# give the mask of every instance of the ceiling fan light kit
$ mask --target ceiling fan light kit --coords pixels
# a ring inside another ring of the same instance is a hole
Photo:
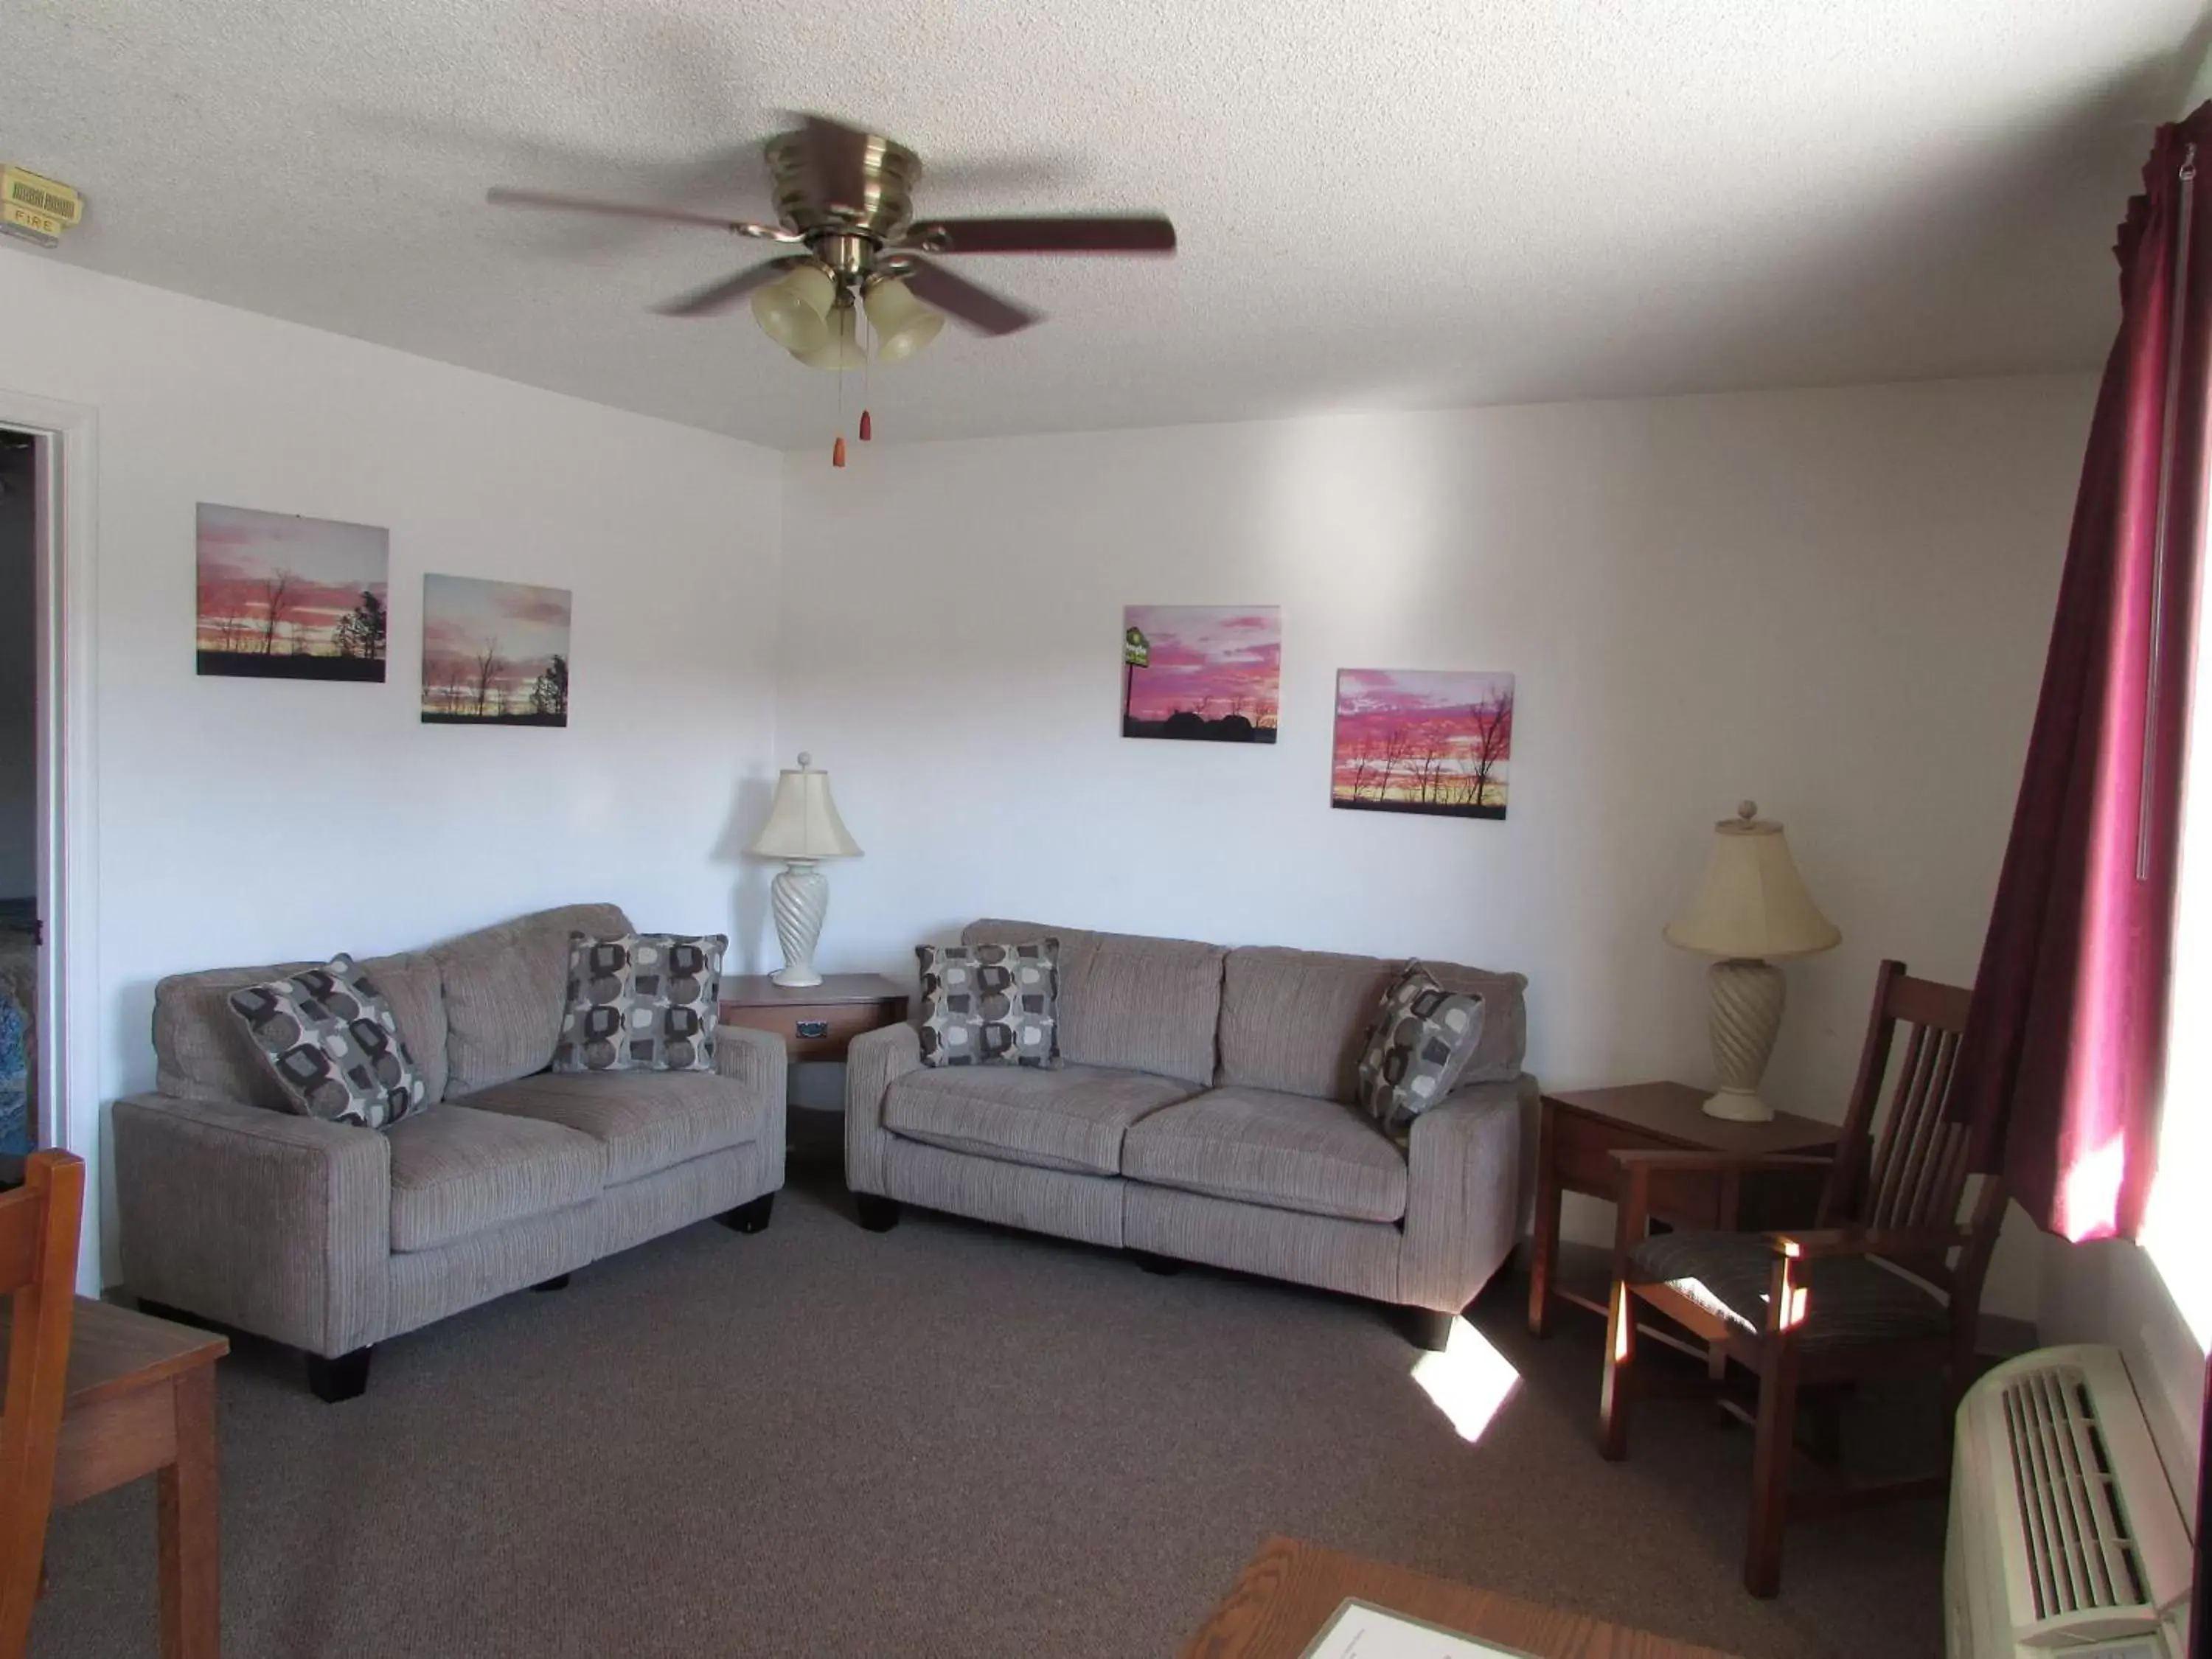
[[[912,198],[923,170],[916,153],[893,140],[809,115],[799,127],[766,141],[776,222],[760,223],[647,204],[601,201],[532,190],[494,188],[487,198],[496,204],[592,212],[693,225],[803,249],[757,264],[654,307],[663,315],[688,318],[720,314],[749,296],[756,321],[769,337],[809,367],[840,373],[867,366],[868,353],[860,342],[856,313],[865,307],[878,359],[889,364],[912,356],[934,340],[948,316],[986,337],[1013,334],[1039,320],[1039,315],[934,263],[938,257],[997,254],[1057,255],[1171,254],[1176,246],[1175,228],[1163,215],[1049,216],[916,221]],[[844,465],[842,435],[838,436],[833,464]]]

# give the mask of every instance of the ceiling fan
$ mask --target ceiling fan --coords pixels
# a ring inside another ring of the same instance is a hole
[[[835,371],[861,368],[869,359],[860,343],[857,313],[865,313],[875,339],[875,358],[887,363],[911,356],[936,337],[947,314],[986,336],[1009,335],[1040,320],[1040,315],[933,263],[936,257],[993,254],[1094,255],[1173,253],[1176,237],[1170,221],[1158,214],[916,219],[912,198],[923,169],[916,153],[890,139],[810,114],[797,130],[769,137],[764,147],[774,191],[775,223],[736,221],[686,210],[505,187],[487,193],[495,204],[577,210],[689,224],[803,250],[749,268],[653,307],[665,316],[698,317],[720,313],[750,295],[756,319],[769,337],[808,366]]]

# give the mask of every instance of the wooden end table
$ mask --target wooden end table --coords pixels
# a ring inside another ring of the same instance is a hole
[[[887,977],[873,975],[827,975],[818,986],[798,988],[781,987],[766,975],[724,976],[718,1016],[722,1023],[771,1031],[783,1038],[788,1058],[795,1061],[844,1060],[850,1040],[865,1032],[902,1023],[908,1018],[908,989]]]
[[[1297,1659],[1348,1597],[1543,1659],[1727,1659],[1716,1650],[1528,1602],[1279,1536],[1266,1542],[1210,1617],[1182,1649],[1181,1659]]]
[[[1669,1081],[1543,1094],[1537,1166],[1528,1327],[1534,1336],[1545,1336],[1552,1304],[1561,1299],[1605,1315],[1604,1301],[1556,1282],[1562,1193],[1571,1191],[1613,1201],[1620,1172],[1610,1154],[1622,1150],[1692,1150],[1752,1154],[1833,1155],[1839,1140],[1837,1126],[1783,1112],[1764,1124],[1737,1122],[1709,1116],[1700,1109],[1708,1091]],[[1763,1230],[1804,1224],[1814,1218],[1826,1171],[1809,1169],[1753,1172],[1737,1178],[1687,1172],[1655,1177],[1652,1183],[1653,1217],[1675,1226]]]

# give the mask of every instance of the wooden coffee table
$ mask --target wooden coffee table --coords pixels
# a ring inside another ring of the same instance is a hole
[[[1346,1599],[1353,1598],[1541,1659],[1727,1659],[1717,1650],[1528,1602],[1279,1536],[1265,1543],[1212,1615],[1182,1650],[1181,1659],[1298,1659]]]

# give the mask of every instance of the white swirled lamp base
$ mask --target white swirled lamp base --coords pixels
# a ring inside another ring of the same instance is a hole
[[[775,929],[786,965],[769,976],[775,984],[787,988],[805,988],[820,985],[823,977],[813,968],[813,957],[826,915],[830,884],[813,860],[793,859],[772,880],[770,899]]]
[[[1784,1005],[1786,985],[1782,971],[1765,961],[1741,958],[1715,960],[1709,971],[1711,995],[1710,1036],[1720,1090],[1702,1104],[1705,1114],[1734,1121],[1770,1121],[1775,1113],[1759,1096],[1759,1084],[1778,1036]]]

